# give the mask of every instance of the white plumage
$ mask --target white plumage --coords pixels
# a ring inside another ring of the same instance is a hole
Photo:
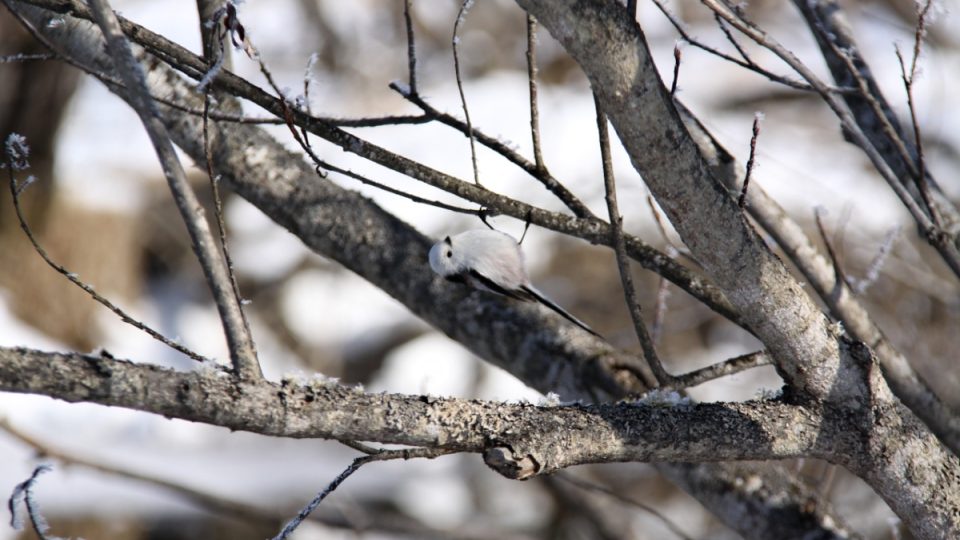
[[[452,236],[448,236],[433,246],[429,253],[429,263],[434,272],[448,280],[464,283],[472,287],[497,293],[524,301],[537,301],[594,335],[600,336],[584,323],[555,304],[532,286],[527,273],[523,254],[517,241],[510,235],[495,230],[481,229],[468,231]]]

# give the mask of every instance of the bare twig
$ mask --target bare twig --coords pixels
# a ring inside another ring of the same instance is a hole
[[[204,92],[204,113],[202,119],[203,145],[206,165],[206,170],[214,200],[214,207],[221,251],[236,301],[241,305],[244,303],[240,290],[234,267],[233,261],[229,251],[226,234],[226,228],[223,211],[223,207],[219,187],[219,176],[215,174],[213,167],[213,160],[209,129],[209,112],[211,101],[211,96],[209,92]],[[240,313],[246,334],[252,335],[246,314],[241,309]]]
[[[532,15],[526,14],[527,44],[526,58],[527,64],[529,92],[530,118],[531,134],[535,164],[537,169],[541,171],[546,171],[546,167],[543,159],[541,147],[539,117],[537,71],[536,47],[537,41],[537,21]]]
[[[653,0],[653,2],[675,28],[683,40],[704,51],[744,68],[755,72],[774,82],[799,90],[810,91],[815,90],[812,86],[771,72],[751,61],[746,61],[723,52],[700,41],[688,33],[679,19],[662,4],[661,0]],[[837,91],[843,91],[843,89],[833,89]]]
[[[675,523],[662,513],[653,507],[626,496],[605,486],[584,480],[566,472],[561,472],[554,476],[581,489],[601,493],[611,497],[622,503],[638,508],[645,512],[649,513],[660,521],[672,532],[678,537],[687,540],[692,540],[692,538],[680,529]]]
[[[909,72],[907,71],[904,60],[899,48],[895,48],[907,97],[916,151],[916,162],[917,174],[915,178],[922,199],[938,231],[942,234],[942,220],[936,207],[933,202],[926,176],[927,172],[921,133],[917,116],[913,91],[917,70],[917,65],[921,50],[923,37],[926,31],[927,17],[932,5],[932,0],[926,0],[922,6],[918,4],[918,19],[915,29],[913,52]],[[940,239],[941,243],[947,239]]]
[[[668,385],[673,378],[665,371],[642,317],[641,309],[631,274],[625,246],[622,219],[618,209],[615,182],[610,151],[610,143],[606,117],[595,96],[596,115],[607,204],[611,228],[612,240],[625,297],[635,331],[647,361],[657,381],[644,381],[652,388],[661,385]]]
[[[22,53],[10,55],[0,55],[0,64],[11,63],[17,63],[31,61],[40,61],[57,59],[59,57],[55,54],[47,53],[30,54]]]
[[[690,372],[673,377],[673,387],[678,389],[693,387],[715,379],[735,374],[745,370],[771,364],[772,360],[765,351],[758,351],[736,357]]]
[[[671,97],[674,97],[676,93],[678,83],[679,73],[682,57],[682,52],[679,43],[675,44],[673,53],[674,57],[673,75],[670,90]]]
[[[418,90],[416,66],[416,52],[414,31],[411,12],[412,8],[412,0],[404,0],[404,17],[407,41],[408,73],[408,86],[411,93],[418,94]]]
[[[35,450],[40,456],[57,461],[67,466],[75,465],[105,473],[161,487],[179,495],[211,511],[247,520],[277,522],[279,517],[264,512],[259,507],[225,499],[169,480],[116,466],[106,464],[69,454],[49,446],[11,424],[6,418],[0,417],[0,428],[9,434]]]
[[[654,312],[654,318],[651,327],[651,339],[655,345],[659,343],[664,325],[667,308],[667,303],[670,293],[669,281],[661,276],[659,281]]]
[[[842,292],[842,288],[850,286],[845,274],[841,266],[837,253],[834,248],[833,243],[827,233],[822,221],[822,215],[825,211],[819,206],[814,212],[816,224],[821,237],[824,243],[829,257],[833,266],[835,283],[830,295],[838,295]]]
[[[25,187],[29,184],[29,180],[23,182],[18,185],[13,172],[14,168],[13,160],[8,156],[9,185],[16,215],[21,228],[32,245],[34,249],[49,266],[85,292],[93,299],[114,313],[124,322],[142,331],[163,344],[197,361],[213,365],[217,365],[213,360],[200,355],[186,347],[166,337],[147,325],[133,317],[101,295],[90,285],[81,280],[78,275],[53,260],[45,249],[39,242],[28,224],[21,208],[20,199]]]
[[[339,487],[343,482],[364,465],[370,462],[403,459],[425,458],[430,459],[452,453],[452,450],[431,448],[417,448],[413,449],[393,450],[384,450],[358,457],[325,488],[299,512],[299,514],[289,521],[273,540],[285,540],[302,524],[327,496]]]
[[[746,166],[746,171],[740,194],[738,198],[738,205],[740,209],[745,208],[747,193],[752,172],[754,167],[755,159],[756,145],[760,129],[759,123],[762,118],[762,113],[755,113],[752,129],[752,135],[750,141],[750,150],[748,160]]]
[[[463,0],[456,19],[453,30],[452,45],[455,73],[455,78],[467,127],[466,133],[470,143],[471,159],[473,171],[474,183],[480,185],[479,173],[473,128],[464,91],[460,64],[459,49],[460,36],[458,35],[460,26],[464,21],[467,13],[475,0]]]
[[[859,92],[843,96],[858,125],[888,163],[896,176],[904,181],[908,176],[915,181],[907,186],[911,195],[922,202],[925,197],[931,198],[944,230],[930,230],[924,231],[930,241],[943,242],[956,237],[960,222],[960,213],[955,205],[933,180],[929,170],[925,171],[923,177],[928,189],[928,194],[921,193],[919,186],[919,172],[917,166],[917,149],[908,142],[914,138],[906,135],[893,109],[887,102],[864,57],[859,51],[841,7],[835,0],[795,0],[795,4],[812,30],[834,79],[840,84],[857,87]],[[923,2],[916,2],[918,23],[915,27],[914,49],[918,52],[925,31],[927,17]],[[916,40],[918,30],[921,41]]]
[[[414,202],[431,206],[454,212],[482,217],[490,216],[496,213],[483,208],[479,209],[467,208],[449,204],[440,201],[423,198],[418,196],[373,180],[358,173],[340,167],[323,160],[310,148],[298,139],[302,149],[306,152],[314,162],[319,175],[324,176],[320,169],[325,169],[336,172],[365,184],[395,195],[405,198]]]
[[[19,508],[22,503],[26,505],[28,517],[38,537],[42,540],[55,540],[47,535],[49,526],[41,514],[39,507],[33,495],[33,491],[39,475],[51,471],[52,467],[47,464],[39,464],[29,478],[15,487],[8,501],[8,508],[11,514],[11,525],[16,531],[23,528],[22,518],[19,512]]]
[[[928,242],[939,251],[940,255],[956,276],[960,276],[960,252],[952,242],[943,242],[943,234],[938,234],[936,227],[924,210],[920,208],[887,162],[854,119],[848,106],[804,64],[791,52],[761,29],[725,4],[720,0],[701,0],[702,3],[715,12],[739,31],[778,56],[810,84],[821,96],[840,121],[842,126],[853,142],[865,153],[881,176],[895,193],[927,236]]]
[[[216,87],[248,100],[281,117],[292,116],[296,124],[306,126],[309,131],[350,152],[415,179],[481,205],[486,208],[520,219],[529,219],[534,224],[595,243],[610,245],[609,225],[591,215],[573,220],[560,214],[543,210],[489,191],[470,183],[449,176],[369,142],[320,119],[315,119],[297,110],[291,110],[284,102],[234,74],[224,70],[211,83]],[[660,273],[722,315],[749,331],[749,325],[741,314],[737,313],[718,289],[706,280],[632,235],[624,235],[628,254],[646,268]],[[195,80],[204,77],[206,65],[202,59],[175,43],[141,26],[124,19],[120,22],[130,37],[149,52]],[[72,4],[69,9],[72,16],[90,20],[91,14],[84,4]],[[28,24],[24,24],[52,50],[57,50]]]
[[[570,191],[545,168],[538,168],[535,162],[531,162],[512,149],[511,145],[505,143],[494,137],[488,135],[473,126],[472,132],[477,141],[494,151],[521,168],[531,176],[541,182],[544,186],[567,206],[577,217],[584,218],[595,217],[592,211],[574,194]],[[408,92],[397,84],[391,83],[390,88],[400,93],[403,97],[423,110],[427,119],[436,120],[465,134],[468,133],[467,124],[452,115],[443,112],[435,108],[418,95]]]
[[[82,457],[50,446],[11,424],[7,419],[0,417],[0,429],[34,449],[38,456],[56,461],[67,467],[77,466],[161,488],[181,497],[206,510],[223,516],[264,527],[276,528],[285,518],[278,511],[233,500],[177,482],[164,478]],[[372,528],[370,523],[363,523],[366,530],[375,529],[409,534],[414,537],[438,537],[437,532],[421,524],[396,522],[388,519],[375,519]],[[329,516],[310,515],[309,519],[334,527],[344,527],[350,525]],[[381,450],[357,443],[353,445],[343,442],[352,448],[359,449],[364,448],[364,453],[377,453]],[[468,533],[462,538],[473,538]]]
[[[716,14],[714,14],[715,21],[728,41],[735,49],[744,61],[751,65],[757,65],[755,63],[733,35],[728,25]]]
[[[163,167],[175,201],[189,231],[193,245],[214,297],[222,321],[236,375],[248,379],[256,379],[262,377],[252,338],[246,328],[240,302],[234,294],[226,264],[216,246],[199,202],[188,181],[154,103],[149,96],[143,71],[137,63],[122,31],[118,20],[106,0],[90,0],[89,5],[95,20],[106,38],[108,50],[125,85],[129,102],[139,115],[151,139]]]
[[[894,245],[901,231],[901,227],[898,225],[891,228],[886,234],[877,253],[868,266],[863,278],[854,281],[853,290],[858,294],[862,294],[878,279],[881,268],[891,252]]]

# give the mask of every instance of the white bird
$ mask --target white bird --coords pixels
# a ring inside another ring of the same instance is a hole
[[[525,266],[524,257],[518,242],[511,235],[493,230],[482,229],[467,231],[454,236],[448,236],[433,246],[429,253],[430,265],[434,272],[450,281],[464,283],[474,288],[490,291],[523,301],[534,301],[539,302],[593,335],[600,337],[594,330],[547,298],[531,285]]]

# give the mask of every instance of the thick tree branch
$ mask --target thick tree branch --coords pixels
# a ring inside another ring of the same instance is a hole
[[[865,396],[860,381],[837,375],[841,368],[839,352],[828,321],[798,283],[754,231],[730,194],[713,178],[695,143],[687,133],[654,65],[641,30],[620,5],[599,0],[564,0],[560,3],[543,0],[517,0],[520,5],[532,13],[582,66],[636,168],[692,253],[722,289],[772,355],[784,379],[802,393],[824,400],[832,394],[852,399]]]
[[[960,463],[909,410],[899,404],[883,381],[871,352],[859,343],[839,339],[826,318],[750,226],[731,195],[710,172],[709,166],[683,125],[652,60],[642,32],[621,5],[600,0],[516,0],[551,32],[584,70],[632,160],[687,245],[768,348],[790,389],[803,399],[815,398],[829,402],[830,406],[868,411],[859,435],[873,442],[861,462],[850,463],[878,492],[919,538],[960,537]],[[714,0],[704,0],[739,29],[758,39],[756,28],[747,26]],[[898,448],[899,459],[891,457],[891,448]],[[878,169],[886,167],[881,159]]]
[[[226,70],[221,70],[211,85],[215,88],[249,100],[281,118],[289,114],[294,124],[348,151],[437,188],[483,206],[492,214],[500,213],[597,244],[610,246],[611,236],[609,223],[593,218],[581,219],[537,208],[435,170],[366,141],[331,124],[324,119],[312,117],[299,110],[285,108],[282,101]],[[671,257],[653,248],[634,235],[625,235],[627,253],[646,268],[662,275],[715,311],[749,331],[745,318],[734,309],[720,291],[708,281],[679,264]],[[129,38],[178,70],[197,80],[203,78],[207,69],[204,60],[178,45],[140,26],[121,18],[121,25]],[[26,5],[34,5],[88,20],[91,16],[83,4],[68,0],[32,0],[14,3],[24,13]],[[100,60],[83,46],[70,51],[77,58],[94,65]],[[48,29],[36,26],[46,34],[67,38],[74,28]],[[54,12],[34,12],[35,17],[54,18]],[[98,71],[109,73],[113,67],[105,64]],[[196,110],[202,107],[197,105],[189,108]],[[184,95],[194,97],[192,91]]]
[[[891,344],[846,282],[836,283],[834,267],[818,250],[800,226],[758,183],[754,183],[746,198],[746,211],[773,238],[789,259],[801,272],[836,319],[842,322],[846,331],[855,338],[868,344],[877,356],[887,381],[894,393],[935,432],[954,453],[960,455],[960,418],[932,390],[913,369],[908,360]],[[711,165],[714,174],[733,194],[741,190],[737,180],[742,176],[741,167],[733,156],[687,108],[680,106],[680,112],[690,133]]]
[[[848,450],[843,418],[828,421],[817,407],[805,407],[770,401],[696,404],[655,401],[597,405],[540,406],[393,394],[373,394],[323,381],[245,381],[211,370],[181,372],[148,364],[72,353],[62,354],[19,348],[0,348],[0,387],[1,391],[43,394],[70,402],[89,402],[132,409],[272,436],[370,441],[477,453],[509,447],[515,455],[531,457],[536,464],[533,474],[545,473],[578,464],[626,461],[702,461],[777,459],[804,455],[827,458]]]
[[[238,192],[317,251],[334,258],[378,286],[484,358],[501,366],[535,388],[581,399],[622,396],[642,389],[628,370],[617,368],[635,360],[580,336],[575,341],[556,332],[556,319],[547,319],[541,313],[479,293],[469,295],[438,280],[432,280],[423,260],[429,241],[364,198],[329,182],[307,181],[314,173],[301,159],[252,126],[232,124],[220,132],[226,137],[222,147],[213,154],[219,169],[231,172],[225,178]],[[701,477],[685,477],[684,486],[703,501],[722,499],[731,505],[710,507],[726,514],[728,523],[735,521],[743,510],[757,513],[751,529],[740,531],[754,538],[776,537],[785,522],[803,524],[788,537],[814,532],[823,538],[848,536],[835,526],[842,521],[823,504],[807,504],[820,496],[811,491],[786,493],[778,490],[756,490],[743,481],[745,473],[776,486],[790,482],[785,471],[760,469],[755,466],[714,464],[716,476],[706,481]],[[17,9],[29,14],[35,25],[78,59],[110,70],[87,40],[85,26],[68,17],[64,25],[47,25],[47,20],[59,16],[19,4]],[[170,109],[167,117],[182,146],[196,159],[202,160],[200,119],[179,109]],[[187,101],[199,99],[195,92],[179,77],[154,63],[152,84],[158,94],[169,94]],[[601,221],[596,231],[589,234],[600,244],[610,237]],[[687,473],[675,465],[660,465],[661,469],[684,478]],[[639,244],[635,237],[627,237],[627,251],[636,257]],[[693,281],[687,290],[715,290],[701,281]],[[571,225],[568,217],[557,217],[552,225]],[[143,36],[144,32],[133,28],[131,36]],[[732,501],[740,501],[740,506],[730,511]]]

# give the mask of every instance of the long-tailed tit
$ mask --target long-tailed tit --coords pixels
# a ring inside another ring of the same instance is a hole
[[[487,290],[520,300],[539,302],[593,335],[600,337],[597,333],[584,323],[554,303],[532,286],[525,267],[523,254],[517,241],[508,234],[493,230],[480,229],[468,231],[452,236],[448,236],[433,246],[429,253],[429,263],[434,272],[450,281],[464,283],[474,288]]]

